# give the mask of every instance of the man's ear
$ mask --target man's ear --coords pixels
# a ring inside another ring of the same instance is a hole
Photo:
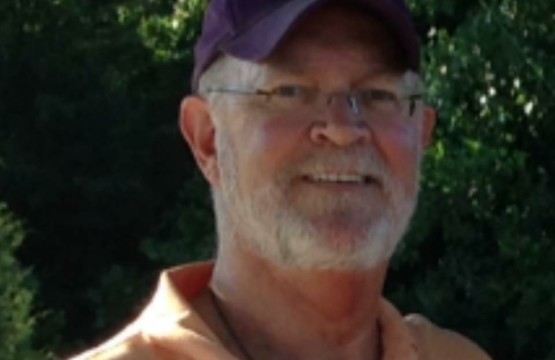
[[[213,186],[217,186],[219,182],[219,176],[216,147],[215,142],[215,126],[207,102],[203,99],[197,96],[189,96],[184,99],[181,104],[179,122],[180,130],[190,147],[198,166],[209,183]]]
[[[435,109],[431,107],[424,107],[423,115],[422,134],[421,133],[422,139],[422,143],[424,146],[426,148],[430,146],[433,138],[433,133],[436,125],[437,113]]]

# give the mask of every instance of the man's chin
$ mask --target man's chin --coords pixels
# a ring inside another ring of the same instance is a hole
[[[356,248],[371,240],[367,238],[370,231],[367,224],[358,224],[351,221],[329,221],[323,220],[312,223],[314,231],[318,236],[318,241],[329,246],[337,250],[345,249],[347,250]]]
[[[369,237],[369,231],[355,231],[351,228],[341,228],[335,227],[324,229],[314,229],[310,236],[290,237],[273,250],[280,248],[287,251],[266,251],[263,257],[276,265],[288,268],[296,268],[306,270],[340,271],[367,270],[373,268],[390,258],[392,245],[382,238],[374,239]],[[270,250],[267,246],[266,250]]]

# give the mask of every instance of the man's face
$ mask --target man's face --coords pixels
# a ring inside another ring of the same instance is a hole
[[[217,112],[216,145],[220,182],[214,190],[221,246],[239,245],[279,265],[313,269],[367,269],[387,260],[405,231],[416,203],[420,160],[424,141],[432,122],[424,120],[424,112],[420,106],[412,116],[403,112],[387,117],[374,114],[354,115],[345,98],[335,97],[330,101],[311,106],[283,106],[270,99],[238,96],[228,100],[225,110]],[[325,93],[362,88],[384,88],[402,94],[400,85],[402,76],[391,76],[391,68],[398,51],[391,36],[378,22],[347,10],[324,8],[310,15],[296,28],[266,64],[252,64],[250,84],[240,86],[267,89],[282,85],[299,85],[316,87]]]

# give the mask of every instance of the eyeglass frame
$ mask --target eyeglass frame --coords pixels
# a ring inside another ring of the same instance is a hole
[[[287,95],[284,90],[288,88],[298,90],[309,91],[312,95],[307,103],[314,103],[323,95],[327,96],[325,104],[330,105],[333,99],[341,95],[345,96],[350,109],[354,115],[361,115],[361,107],[363,102],[362,98],[364,93],[376,92],[390,96],[392,101],[398,106],[401,101],[409,100],[409,112],[408,117],[412,117],[416,108],[416,102],[424,98],[424,93],[418,93],[407,95],[401,97],[394,92],[386,89],[374,88],[368,88],[356,89],[345,91],[338,91],[328,92],[320,91],[317,87],[313,87],[297,85],[279,85],[270,89],[253,88],[251,89],[245,88],[245,89],[223,86],[210,87],[199,92],[201,94],[215,93],[226,94],[264,96],[269,100],[275,96],[283,98],[292,97],[296,97],[293,94]]]

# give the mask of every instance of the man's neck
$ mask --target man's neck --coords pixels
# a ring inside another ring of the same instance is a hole
[[[379,359],[378,307],[381,295],[387,264],[383,264],[373,269],[361,271],[301,270],[278,267],[246,251],[238,250],[229,256],[221,253],[216,263],[211,286],[220,299],[224,312],[233,330],[252,359]]]

